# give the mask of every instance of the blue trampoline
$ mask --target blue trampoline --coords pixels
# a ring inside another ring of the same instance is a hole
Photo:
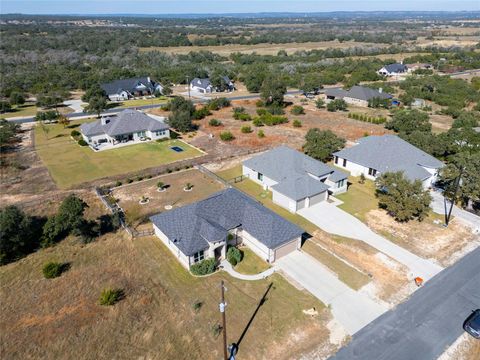
[[[185,151],[180,147],[178,146],[175,146],[171,147],[172,150],[176,152],[181,152]]]

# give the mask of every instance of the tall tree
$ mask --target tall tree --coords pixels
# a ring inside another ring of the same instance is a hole
[[[403,172],[386,172],[376,179],[377,191],[377,195],[379,202],[379,206],[385,210],[398,221],[403,222],[415,219],[422,220],[428,215],[430,202],[432,200],[428,190],[424,190],[420,180],[416,180],[412,182],[405,178]]]
[[[88,112],[95,113],[99,117],[102,112],[107,108],[107,103],[105,97],[100,97],[97,96],[90,98],[88,106],[84,109]]]
[[[267,106],[282,106],[284,101],[284,96],[287,90],[285,83],[281,77],[277,75],[270,75],[265,78],[262,84],[261,91],[261,97]]]
[[[327,161],[332,158],[332,153],[338,151],[344,147],[345,143],[345,139],[339,137],[329,130],[321,130],[317,128],[314,128],[309,130],[305,136],[306,142],[303,146],[303,149],[306,154],[318,160],[323,161]]]
[[[394,114],[391,120],[385,124],[385,128],[393,130],[396,132],[401,133],[408,135],[415,131],[430,132],[432,127],[431,123],[429,121],[429,117],[427,113],[416,110],[397,110]]]

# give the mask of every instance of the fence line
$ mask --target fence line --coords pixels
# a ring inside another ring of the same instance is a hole
[[[221,183],[227,187],[231,187],[230,183],[211,171],[206,168],[202,165],[196,165],[195,168],[206,175],[217,181]]]

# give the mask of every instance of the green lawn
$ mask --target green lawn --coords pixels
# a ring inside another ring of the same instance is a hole
[[[350,185],[347,192],[334,196],[344,202],[339,208],[349,213],[364,222],[366,221],[366,214],[370,211],[378,208],[378,201],[375,196],[375,182],[366,179],[364,184],[359,184],[359,177],[349,177]]]
[[[126,107],[141,106],[148,105],[161,104],[166,103],[168,99],[167,97],[157,97],[159,98],[143,99],[136,99],[123,101],[119,103],[111,103],[117,105],[113,107],[128,108]]]
[[[17,105],[12,107],[12,110],[2,115],[6,118],[17,117],[35,116],[38,110],[35,104],[36,103],[26,103],[23,105]]]
[[[318,228],[318,227],[301,216],[293,213],[282,207],[272,202],[272,193],[269,191],[265,191],[262,186],[249,179],[245,179],[240,182],[233,184],[236,187],[249,195],[279,215],[304,229],[308,233],[313,234]],[[219,172],[216,174],[226,180],[230,180],[236,176],[240,176],[242,172],[240,164],[235,167],[224,171]]]
[[[73,126],[78,125],[83,121],[72,121],[69,129],[57,124],[45,125],[49,130],[46,135],[40,125],[35,128],[35,144],[37,152],[53,178],[60,188],[70,188],[74,185],[105,177],[136,171],[202,155],[200,151],[179,140],[171,140],[163,142],[150,142],[97,152],[93,151],[89,146],[81,147],[69,136]],[[176,145],[181,147],[185,150],[179,153],[173,151],[169,148]]]
[[[366,275],[355,269],[322,248],[315,244],[315,239],[308,239],[302,247],[302,250],[314,257],[321,263],[337,274],[339,279],[353,289],[358,290],[369,282],[370,278]]]
[[[243,257],[242,261],[235,266],[236,271],[243,274],[252,275],[260,273],[271,267],[264,261],[252,251],[244,246],[241,250],[242,250],[244,256]]]

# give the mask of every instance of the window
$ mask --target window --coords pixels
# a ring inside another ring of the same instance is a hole
[[[200,251],[198,252],[193,255],[194,261],[194,263],[196,263],[200,261],[204,260],[204,251]]]
[[[338,164],[338,156],[335,156],[335,164]]]
[[[142,132],[137,132],[137,136],[140,137],[145,137],[146,134],[145,131],[140,131]]]
[[[343,167],[346,167],[347,163],[347,160],[345,159],[343,159]]]
[[[342,180],[337,183],[339,185],[336,187],[340,188],[344,186],[345,184],[345,179]]]
[[[156,131],[155,134],[157,136],[161,136],[165,135],[165,130],[159,130],[161,131]]]
[[[262,173],[258,173],[257,175],[257,179],[260,181],[263,181],[263,174]]]
[[[371,168],[369,168],[368,175],[372,176],[376,176],[377,171],[375,169]]]

